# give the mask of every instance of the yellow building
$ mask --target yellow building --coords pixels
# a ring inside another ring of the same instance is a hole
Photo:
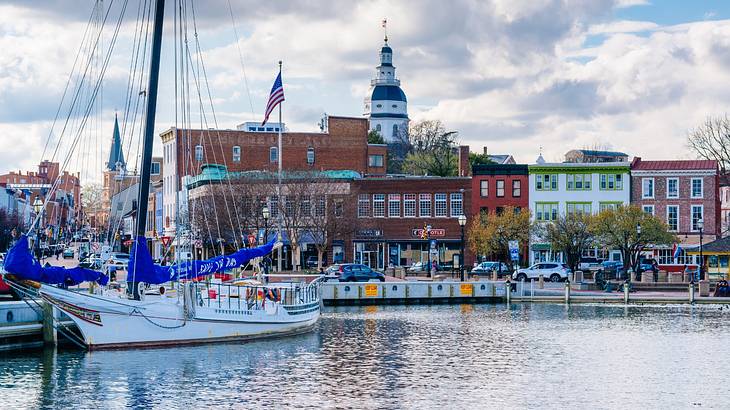
[[[725,279],[730,279],[730,237],[725,237],[702,245],[703,262],[710,279],[714,280]],[[699,255],[700,251],[699,247],[687,251],[687,255]]]

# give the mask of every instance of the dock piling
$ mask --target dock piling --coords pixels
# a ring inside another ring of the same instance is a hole
[[[43,340],[46,345],[55,345],[57,342],[57,331],[54,325],[54,310],[53,306],[49,303],[43,303],[43,320],[42,324],[43,334]]]
[[[570,290],[571,292],[570,285],[570,281],[568,280],[566,280],[565,285],[565,303],[566,305],[570,303]]]

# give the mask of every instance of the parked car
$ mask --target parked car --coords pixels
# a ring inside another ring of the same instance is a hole
[[[580,259],[578,267],[579,270],[584,271],[596,271],[600,269],[602,264],[603,260],[598,258],[592,257],[584,257]]]
[[[599,274],[606,280],[611,279],[624,279],[626,272],[623,265],[623,262],[617,261],[603,261],[597,272]]]
[[[339,280],[342,282],[364,282],[372,280],[378,280],[382,282],[386,281],[383,273],[376,271],[365,265],[359,264],[341,264],[339,270]]]
[[[63,252],[63,258],[66,259],[70,258],[74,258],[74,250],[71,248],[66,248]]]
[[[410,272],[421,272],[425,271],[426,267],[424,263],[419,261],[420,262],[413,262],[411,266],[406,268],[409,273]]]
[[[571,271],[566,264],[551,262],[543,262],[532,265],[531,267],[517,270],[512,276],[517,281],[536,279],[541,275],[547,280],[554,282],[558,282],[567,280]]]
[[[308,256],[305,261],[305,267],[308,268],[316,268],[318,264],[318,257],[316,256]]]
[[[511,271],[507,265],[503,262],[486,261],[480,263],[474,268],[471,271],[472,274],[487,275],[493,272],[497,272],[501,275],[506,275],[511,274]]]

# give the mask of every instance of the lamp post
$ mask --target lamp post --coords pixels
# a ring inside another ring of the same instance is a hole
[[[700,254],[700,258],[699,277],[700,281],[705,279],[704,274],[704,269],[703,246],[703,233],[704,223],[703,219],[699,219],[697,222],[697,227],[699,231],[700,241],[700,248],[699,246]]]
[[[37,257],[40,261],[42,258],[40,246],[40,236],[42,229],[41,224],[42,226],[42,217],[41,215],[36,233],[36,245],[35,243]],[[37,217],[43,212],[43,203],[38,195],[36,197],[32,205]]]
[[[461,252],[459,260],[460,264],[460,279],[463,283],[464,279],[464,248],[465,250],[464,241],[464,230],[467,220],[465,215],[461,214],[458,218],[458,223],[461,229]]]
[[[431,248],[430,237],[431,225],[427,225],[426,228],[426,233],[425,231],[427,242],[427,249],[428,271],[428,275],[431,276],[432,263],[431,260]]]
[[[268,239],[268,221],[270,217],[270,211],[268,207],[269,206],[264,205],[262,210],[262,214],[264,221],[264,242],[265,244]]]

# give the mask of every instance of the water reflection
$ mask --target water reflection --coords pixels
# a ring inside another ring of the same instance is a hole
[[[678,408],[700,404],[704,407],[729,407],[730,401],[724,391],[725,375],[730,373],[730,360],[715,360],[730,342],[728,311],[716,307],[575,305],[515,304],[507,308],[501,305],[340,307],[327,310],[316,332],[291,338],[243,344],[225,344],[167,349],[97,352],[62,351],[48,350],[0,357],[0,395],[4,408],[197,408],[208,407],[277,408],[433,408],[437,407],[512,408],[610,408],[625,407]]]

